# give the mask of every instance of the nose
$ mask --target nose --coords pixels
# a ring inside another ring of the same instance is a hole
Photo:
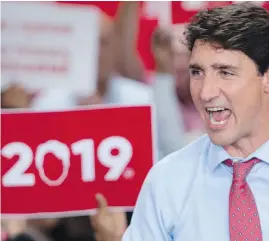
[[[205,78],[203,82],[202,88],[200,93],[200,97],[202,101],[207,102],[209,102],[214,99],[220,96],[220,90],[217,84],[217,80],[215,80],[212,78]]]

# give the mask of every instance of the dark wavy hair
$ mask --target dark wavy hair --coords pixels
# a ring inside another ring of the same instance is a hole
[[[222,48],[227,49],[241,51],[254,61],[258,68],[259,73],[263,75],[269,69],[269,12],[263,8],[251,3],[238,3],[212,9],[202,10],[192,18],[186,29],[185,34],[188,48],[191,52],[196,40],[203,40],[207,42],[220,44]]]

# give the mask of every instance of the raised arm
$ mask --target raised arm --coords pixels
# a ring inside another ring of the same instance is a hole
[[[115,28],[117,41],[116,48],[116,69],[118,73],[124,77],[140,81],[144,79],[144,67],[139,55],[137,51],[137,36],[139,32],[139,8],[140,2],[125,1],[121,2],[116,16],[115,23]]]

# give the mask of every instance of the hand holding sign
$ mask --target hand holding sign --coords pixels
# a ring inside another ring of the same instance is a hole
[[[97,214],[96,215],[91,217],[91,222],[95,232],[96,238],[97,241],[120,241],[124,232],[125,231],[127,227],[127,223],[126,216],[124,212],[110,212],[108,209],[108,204],[106,198],[101,194],[96,194],[96,199],[98,206]]]

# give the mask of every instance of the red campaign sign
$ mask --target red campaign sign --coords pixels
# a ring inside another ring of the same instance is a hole
[[[111,207],[121,207],[130,208],[134,206],[139,192],[146,175],[153,164],[153,143],[152,114],[150,106],[142,106],[138,107],[108,107],[97,109],[89,109],[55,112],[36,112],[2,113],[1,174],[2,208],[1,213],[5,215],[20,214],[29,214],[38,216],[59,215],[70,215],[64,212],[84,213],[96,208],[95,194],[99,192],[105,195]]]
[[[158,16],[148,18],[145,13],[147,12],[145,9],[146,1],[141,1],[141,10],[139,24],[139,31],[138,36],[137,49],[143,62],[146,69],[151,71],[155,69],[155,62],[151,50],[151,34],[159,24]],[[199,10],[207,8],[212,8],[216,7],[223,6],[233,3],[233,1],[172,1],[166,3],[170,5],[170,13],[171,23],[175,24],[188,22]],[[116,16],[120,1],[61,1],[57,3],[64,4],[77,4],[89,6],[94,6],[98,8],[109,16],[113,18]],[[259,5],[269,10],[269,1],[258,1]],[[163,11],[161,4],[159,7],[157,6],[155,10],[161,12]],[[155,4],[157,5],[157,1]]]

